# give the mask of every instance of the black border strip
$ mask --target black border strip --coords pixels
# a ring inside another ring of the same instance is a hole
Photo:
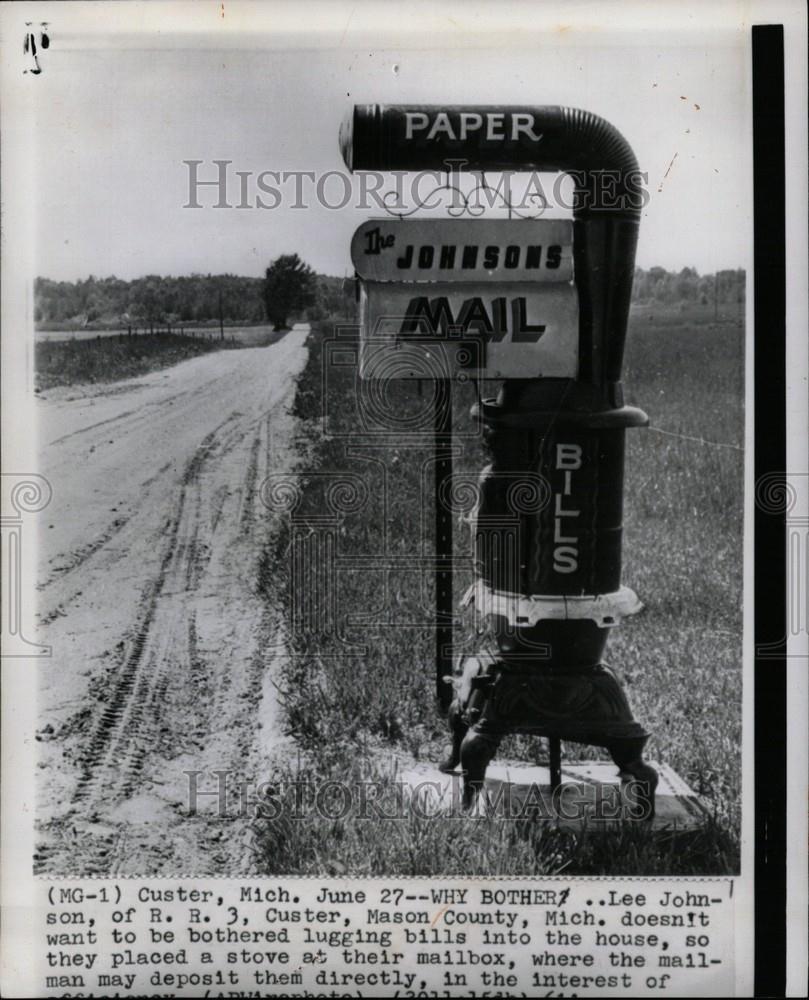
[[[757,501],[754,515],[755,599],[755,676],[754,681],[755,813],[755,997],[785,996],[786,978],[786,511]],[[784,89],[784,34],[782,25],[761,25],[752,27],[754,225],[754,293],[755,477],[758,493],[786,497],[786,343]]]

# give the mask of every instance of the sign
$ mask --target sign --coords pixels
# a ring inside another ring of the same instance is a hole
[[[566,283],[573,279],[573,226],[570,220],[528,220],[420,219],[409,220],[372,220],[360,226],[352,238],[351,257],[357,274],[365,280],[378,281],[528,282],[541,283]]]
[[[363,378],[446,379],[465,369],[487,378],[576,377],[578,369],[578,294],[573,282],[573,226],[571,220],[420,219],[372,220],[358,227],[351,242],[352,261],[361,280],[360,319],[362,327],[361,372]]]
[[[461,370],[474,371],[486,378],[576,377],[578,367],[578,302],[576,289],[570,282],[534,286],[523,282],[482,282],[478,284],[455,282],[396,283],[392,282],[362,282],[360,302],[361,341],[360,368],[362,378],[430,379],[451,377]]]

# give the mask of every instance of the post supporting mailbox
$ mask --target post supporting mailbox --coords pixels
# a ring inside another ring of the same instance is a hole
[[[341,129],[341,149],[350,170],[441,170],[449,161],[470,170],[564,172],[574,179],[573,220],[409,220],[366,223],[354,236],[353,257],[361,281],[362,377],[438,378],[464,367],[503,381],[498,395],[474,407],[492,458],[481,474],[475,516],[475,581],[465,599],[492,627],[496,648],[467,658],[457,669],[449,714],[454,747],[443,769],[463,768],[465,805],[474,803],[501,738],[511,732],[535,733],[550,739],[552,773],[558,783],[560,739],[605,746],[634,792],[642,816],[652,817],[657,774],[641,757],[649,733],[635,720],[618,679],[602,661],[610,629],[642,607],[636,595],[620,582],[625,430],[649,423],[642,410],[624,405],[621,376],[640,212],[643,204],[642,176],[630,147],[613,126],[589,112],[563,107],[453,107],[357,105]]]

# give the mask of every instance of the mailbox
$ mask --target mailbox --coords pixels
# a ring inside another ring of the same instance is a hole
[[[634,593],[620,582],[625,430],[649,423],[642,410],[624,405],[620,381],[643,189],[632,149],[612,125],[588,112],[562,107],[453,107],[357,105],[341,130],[342,153],[350,169],[404,170],[440,169],[449,162],[473,170],[563,171],[574,178],[573,220],[426,220],[370,221],[359,228],[352,243],[352,259],[361,282],[362,376],[368,378],[443,378],[464,368],[503,382],[497,395],[476,405],[472,416],[481,423],[492,459],[480,478],[474,528],[476,580],[464,600],[491,622],[496,646],[457,665],[449,717],[454,745],[443,769],[463,768],[465,805],[474,803],[502,735],[512,732],[535,733],[551,740],[552,783],[560,782],[559,741],[570,740],[606,747],[634,792],[639,815],[652,818],[657,774],[641,757],[648,733],[634,718],[619,681],[602,660],[610,630],[642,606]],[[519,503],[515,483],[544,484],[542,503]]]
[[[573,279],[573,228],[571,222],[535,220],[407,219],[399,220],[374,220],[359,227],[352,241],[352,261],[360,281],[361,377],[416,379],[450,377],[465,369],[485,378],[575,377],[578,366],[578,305]]]

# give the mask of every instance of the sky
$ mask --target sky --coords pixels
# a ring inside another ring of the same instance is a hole
[[[746,32],[646,31],[636,38],[602,28],[596,32],[539,30],[518,48],[485,48],[485,39],[468,48],[375,48],[350,32],[309,49],[305,37],[291,40],[292,49],[247,33],[218,48],[216,39],[139,34],[137,44],[108,36],[85,47],[74,36],[61,45],[57,24],[37,88],[34,134],[36,271],[57,281],[108,275],[129,279],[146,274],[230,273],[259,276],[278,253],[296,252],[321,274],[351,274],[349,248],[352,231],[378,210],[291,208],[292,190],[279,208],[214,209],[214,189],[202,189],[199,209],[187,208],[190,172],[185,160],[201,160],[199,178],[217,177],[214,159],[231,160],[229,200],[239,203],[238,171],[248,171],[248,199],[256,199],[255,176],[265,170],[323,172],[343,169],[337,138],[341,119],[354,103],[564,104],[591,110],[612,122],[633,146],[642,171],[648,171],[650,200],[642,216],[637,261],[640,266],[695,267],[701,273],[746,265],[750,213],[748,96]]]

